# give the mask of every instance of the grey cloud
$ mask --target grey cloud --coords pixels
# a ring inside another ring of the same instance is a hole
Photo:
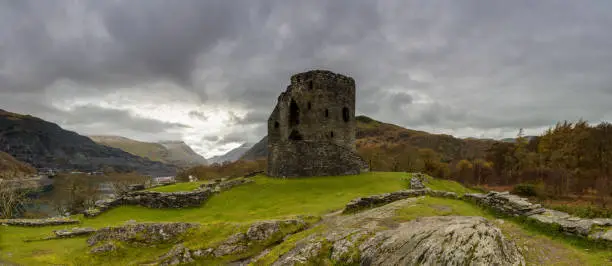
[[[61,123],[67,126],[73,127],[81,125],[94,124],[102,124],[118,128],[122,128],[150,133],[160,133],[172,128],[186,128],[190,126],[177,123],[169,123],[152,119],[133,116],[129,111],[121,110],[100,108],[100,107],[89,105],[77,107],[65,113],[64,118]]]
[[[9,93],[16,91],[38,93],[60,78],[108,91],[126,87],[136,87],[164,79],[196,93],[209,104],[228,103],[226,107],[249,111],[245,118],[233,117],[233,125],[252,127],[247,135],[265,133],[265,122],[280,92],[286,88],[291,74],[315,68],[327,69],[353,76],[357,83],[357,111],[363,114],[410,127],[434,129],[472,128],[476,131],[511,128],[541,128],[559,120],[583,117],[591,121],[612,120],[609,104],[612,100],[612,49],[611,1],[400,1],[266,1],[262,0],[244,1],[63,1],[12,1],[0,3],[0,90],[7,93],[1,103],[17,98]],[[45,107],[44,96],[27,98]],[[33,103],[31,112],[42,112],[42,108]],[[149,125],[136,123],[130,126],[144,129]],[[211,77],[206,74],[213,70],[219,73]]]
[[[191,117],[204,121],[208,120],[208,116],[202,112],[198,111],[191,111],[187,114]]]
[[[218,136],[207,136],[201,139],[204,141],[215,142],[216,142],[220,140],[221,138]]]

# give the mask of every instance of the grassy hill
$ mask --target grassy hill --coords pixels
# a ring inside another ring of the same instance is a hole
[[[125,206],[116,208],[95,218],[82,218],[79,226],[98,228],[123,225],[126,221],[147,222],[195,222],[204,225],[202,230],[190,233],[184,240],[187,246],[206,246],[226,238],[255,221],[271,219],[280,219],[308,216],[311,223],[310,229],[291,236],[272,248],[270,253],[262,258],[263,263],[257,265],[269,265],[282,251],[286,251],[298,240],[316,231],[325,230],[327,216],[340,209],[349,201],[357,197],[406,189],[405,179],[411,174],[395,172],[371,172],[353,176],[318,177],[300,179],[281,179],[258,176],[254,177],[255,182],[226,191],[214,196],[200,207],[184,209],[148,209],[143,207]],[[449,215],[482,216],[492,221],[501,229],[505,236],[515,241],[523,251],[529,265],[605,265],[612,256],[612,251],[574,241],[561,235],[540,231],[511,218],[497,216],[466,202],[457,200],[422,197],[416,198],[393,214],[393,221],[407,221],[426,216],[445,216]],[[67,239],[24,242],[29,239],[39,239],[49,234],[52,230],[67,229],[75,226],[71,225],[32,228],[0,226],[0,261],[9,261],[23,265],[61,264],[66,265],[137,265],[158,257],[167,252],[173,245],[137,246],[124,246],[122,250],[108,255],[89,255],[85,237]],[[457,183],[446,180],[433,180],[435,188],[462,193],[471,191]],[[164,187],[164,191],[183,191],[196,187],[183,184]],[[226,265],[228,261],[198,261],[202,264]]]
[[[119,136],[89,136],[94,142],[125,151],[137,156],[147,158],[151,160],[183,167],[188,167],[207,163],[206,159],[192,150],[188,145],[181,141],[173,141],[156,143],[139,141]]]
[[[9,154],[4,152],[0,151],[0,179],[13,179],[28,176],[36,173],[36,169],[31,166],[16,159]]]
[[[366,149],[375,149],[384,155],[393,152],[392,149],[399,146],[403,149],[421,149],[426,148],[434,150],[441,156],[443,161],[451,162],[461,159],[466,159],[483,158],[488,148],[498,141],[483,139],[462,139],[444,134],[432,134],[427,132],[408,129],[392,124],[381,122],[365,116],[359,116],[355,118],[357,122],[356,145],[359,152],[363,154]],[[250,149],[241,159],[249,160],[267,157],[267,136]]]

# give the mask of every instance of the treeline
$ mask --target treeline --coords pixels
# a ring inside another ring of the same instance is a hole
[[[189,176],[192,176],[200,180],[204,180],[228,177],[236,177],[243,176],[250,173],[262,171],[265,171],[267,166],[267,161],[263,159],[251,161],[241,160],[233,162],[216,163],[209,165],[202,165],[193,167],[181,172],[177,175],[177,179],[184,182],[189,181]]]
[[[527,141],[520,131],[516,143],[498,143],[490,148],[487,159],[493,163],[494,175],[485,183],[492,184],[508,185],[519,184],[529,184],[533,186],[533,193],[556,197],[567,196],[578,196],[587,198],[594,198],[604,207],[609,206],[612,195],[612,124],[604,123],[594,126],[589,125],[586,121],[581,120],[576,123],[568,122],[559,123],[545,132],[542,136]]]

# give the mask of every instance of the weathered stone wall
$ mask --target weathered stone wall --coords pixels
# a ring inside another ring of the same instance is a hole
[[[316,176],[345,175],[358,174],[368,168],[367,163],[360,158],[356,153],[345,147],[327,143],[304,141],[297,141],[292,143],[284,143],[271,146],[269,159],[273,162],[268,166],[268,175],[272,176],[283,177]]]
[[[359,173],[364,163],[355,153],[355,136],[356,132],[355,109],[355,81],[350,77],[321,70],[314,70],[291,76],[291,85],[278,98],[278,102],[268,121],[268,148],[269,152],[268,165],[268,175],[273,176],[298,176],[321,175],[335,175],[351,173]],[[344,150],[354,154],[342,156],[353,169],[329,169],[330,159],[336,158],[325,153],[330,152],[336,156]],[[302,169],[305,163],[309,163],[308,170]],[[295,160],[296,152],[303,157]],[[316,171],[319,166],[325,170]],[[292,159],[285,159],[288,155]]]

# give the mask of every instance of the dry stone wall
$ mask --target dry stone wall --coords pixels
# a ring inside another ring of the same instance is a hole
[[[232,179],[205,184],[195,191],[181,192],[166,192],[144,191],[139,191],[129,192],[117,198],[108,199],[97,201],[94,207],[87,210],[83,213],[87,217],[94,217],[114,207],[122,205],[136,205],[151,208],[179,208],[198,207],[207,200],[214,194],[231,188],[237,186],[253,182],[253,180],[247,179]]]
[[[358,198],[353,200],[346,205],[343,213],[352,213],[386,204],[407,198],[426,195],[437,197],[460,199],[474,203],[493,210],[502,214],[517,217],[522,217],[526,219],[552,228],[556,228],[562,232],[569,235],[573,235],[612,244],[612,219],[606,218],[600,218],[590,219],[575,217],[563,212],[542,208],[541,205],[531,203],[524,198],[505,192],[490,192],[486,194],[466,194],[460,197],[456,193],[426,189],[420,189],[418,190],[406,190]]]

